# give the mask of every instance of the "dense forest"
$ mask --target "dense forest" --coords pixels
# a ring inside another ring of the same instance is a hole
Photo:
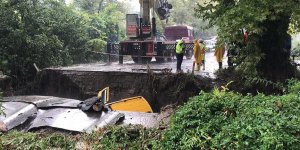
[[[0,25],[0,70],[14,79],[15,83],[24,83],[33,79],[36,71],[33,65],[34,64],[41,68],[53,66],[72,65],[70,64],[89,62],[87,55],[87,51],[102,51],[107,42],[116,42],[125,37],[124,30],[125,27],[120,20],[124,19],[124,13],[127,9],[122,3],[111,1],[105,1],[90,3],[91,1],[77,0],[71,5],[67,5],[63,2],[59,1],[49,0],[42,1],[36,0],[27,0],[13,1],[1,0],[0,5],[0,16],[1,20]]]

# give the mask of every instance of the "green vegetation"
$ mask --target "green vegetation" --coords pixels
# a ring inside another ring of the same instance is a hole
[[[228,42],[232,49],[236,49],[238,53],[237,65],[236,69],[241,75],[247,79],[250,79],[254,77],[265,79],[274,82],[282,82],[289,78],[293,77],[295,74],[295,69],[290,62],[290,51],[288,41],[289,38],[288,31],[292,33],[299,31],[300,9],[299,11],[300,4],[298,1],[290,0],[283,1],[279,0],[242,0],[238,1],[234,0],[209,0],[204,3],[199,4],[195,10],[198,17],[209,21],[210,25],[218,27],[218,35],[223,42]],[[243,40],[243,30],[246,29],[249,33],[249,41],[247,46]]]
[[[87,145],[93,149],[105,149],[109,150],[114,149],[150,149],[152,148],[150,143],[151,143],[153,139],[158,139],[161,131],[156,129],[146,129],[140,126],[132,126],[128,127],[109,127],[102,130],[100,130],[91,134],[86,134],[84,137],[84,142],[85,140]]]
[[[227,91],[227,86],[221,88],[221,90],[215,89],[209,93],[202,92],[197,96],[191,98],[189,102],[179,108],[177,112],[172,116],[170,125],[166,130],[154,129],[146,129],[140,126],[118,127],[113,126],[98,130],[90,134],[69,135],[56,133],[49,136],[48,133],[33,133],[11,132],[0,137],[0,146],[12,149],[18,148],[33,149],[58,148],[67,149],[73,149],[79,145],[92,149],[298,149],[300,142],[300,120],[299,116],[300,112],[300,82],[292,79],[285,95],[279,96],[267,96],[263,94],[242,96],[242,95]]]
[[[103,149],[107,150],[123,148],[128,149],[138,149],[145,148],[143,149],[151,148],[151,140],[159,137],[160,130],[154,129],[146,129],[140,126],[118,127],[112,126],[105,128],[101,129],[90,134],[80,134],[76,135],[57,133],[46,132],[42,133],[33,133],[29,132],[27,133],[15,131],[11,132],[7,134],[0,135],[0,149],[4,148],[8,150],[13,149],[23,149],[27,150],[32,149],[49,149],[58,148],[67,150],[74,149],[85,149],[85,148],[98,150],[99,149]]]
[[[267,96],[263,94],[259,94],[255,96],[250,95],[244,96],[223,90],[219,90],[215,89],[212,93],[207,93],[201,92],[199,96],[194,97],[186,104],[179,109],[173,117],[170,127],[166,131],[163,136],[160,147],[167,149],[297,149],[300,143],[300,135],[299,137],[300,125],[299,111],[300,105],[300,94],[297,90],[299,87],[299,80],[292,85],[288,94],[281,96]]]
[[[169,18],[168,25],[172,25],[177,24],[182,25],[180,24],[188,25],[192,27],[193,27],[194,32],[194,36],[197,38],[207,39],[212,37],[216,35],[216,28],[214,27],[208,28],[208,22],[204,21],[203,20],[196,17],[195,17],[193,9],[194,9],[197,7],[196,3],[200,1],[198,0],[180,0],[182,1],[174,0],[168,0],[169,3],[173,5],[173,8]]]
[[[16,83],[22,84],[32,80],[36,72],[33,66],[34,63],[41,68],[52,66],[59,66],[68,65],[76,63],[90,62],[87,51],[103,51],[106,42],[115,42],[124,36],[124,28],[118,25],[123,23],[120,20],[121,12],[125,11],[120,3],[105,3],[100,10],[96,12],[81,10],[75,7],[69,6],[60,1],[52,0],[39,1],[35,0],[28,0],[14,1],[0,0],[0,16],[1,20],[0,25],[0,69],[3,73],[12,77]]]
[[[9,134],[1,135],[0,140],[0,149],[13,150],[17,149],[18,150],[27,150],[38,149],[59,148],[67,150],[74,149],[75,149],[75,145],[76,139],[75,137],[69,136],[59,133],[54,133],[50,135],[49,135],[45,133],[29,133],[31,132],[26,133],[14,131],[15,132],[10,132]]]

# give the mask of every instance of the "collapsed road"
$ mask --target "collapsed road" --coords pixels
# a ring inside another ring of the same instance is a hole
[[[110,111],[96,112],[92,111],[86,112],[83,111],[76,106],[82,102],[78,100],[62,98],[47,96],[18,96],[12,97],[4,98],[3,103],[5,110],[5,116],[0,116],[0,131],[5,132],[12,129],[16,129],[24,131],[28,131],[35,130],[42,127],[49,127],[79,132],[90,132],[96,129],[109,125],[121,124],[130,125],[142,125],[146,127],[154,127],[158,126],[158,114],[156,113],[129,112],[125,111]]]
[[[172,62],[161,64],[153,62],[147,65],[141,65],[128,61],[121,65],[116,63],[106,64],[102,63],[89,64],[85,64],[68,67],[50,68],[44,69],[38,73],[34,86],[25,96],[19,96],[5,97],[3,103],[5,110],[6,116],[0,116],[0,127],[2,131],[14,129],[29,131],[45,127],[49,127],[80,132],[89,132],[101,127],[108,125],[121,124],[139,124],[148,127],[158,127],[161,120],[160,115],[160,109],[172,104],[179,105],[187,101],[189,97],[197,95],[201,90],[208,91],[212,89],[213,85],[212,81],[213,73],[218,67],[212,59],[207,59],[206,71],[197,72],[193,75],[189,73],[192,65],[192,60],[184,60],[183,65],[184,73],[174,74],[176,62]],[[79,103],[88,98],[95,96],[99,91],[106,87],[111,87],[110,98],[112,102],[122,99],[134,96],[144,96],[155,113],[149,113],[118,111],[100,112],[84,112],[76,107]],[[213,53],[208,53],[208,57],[213,57]]]

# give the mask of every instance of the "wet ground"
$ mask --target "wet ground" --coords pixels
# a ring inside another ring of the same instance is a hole
[[[135,64],[132,60],[128,59],[123,64],[119,64],[119,62],[114,62],[109,64],[107,63],[100,63],[82,64],[66,67],[55,68],[55,69],[62,70],[84,71],[92,71],[113,72],[140,72],[147,71],[147,68],[154,69],[172,69],[172,73],[176,73],[176,59],[171,62],[161,63],[157,63],[155,62],[155,58],[153,58],[151,62],[147,65],[148,64]],[[210,77],[214,78],[213,72],[214,73],[218,68],[218,64],[214,55],[214,52],[207,52],[206,55],[206,63],[205,70],[197,71],[194,73],[197,75],[201,75]],[[189,59],[184,58],[182,65],[182,68],[183,72],[188,73],[186,72],[191,72],[193,63],[193,59]],[[223,67],[227,67],[227,58],[225,57],[223,61]]]

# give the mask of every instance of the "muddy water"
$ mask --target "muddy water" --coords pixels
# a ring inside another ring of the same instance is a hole
[[[165,73],[151,73],[107,71],[96,71],[74,70],[59,68],[53,69],[45,69],[40,72],[36,78],[35,89],[36,89],[35,94],[77,99],[83,100],[96,95],[99,90],[106,87],[110,87],[110,99],[113,101],[135,96],[142,96],[146,98],[156,113],[163,107],[170,104],[181,104],[187,101],[189,97],[196,95],[202,90],[207,91],[212,90],[212,79],[198,75]]]

